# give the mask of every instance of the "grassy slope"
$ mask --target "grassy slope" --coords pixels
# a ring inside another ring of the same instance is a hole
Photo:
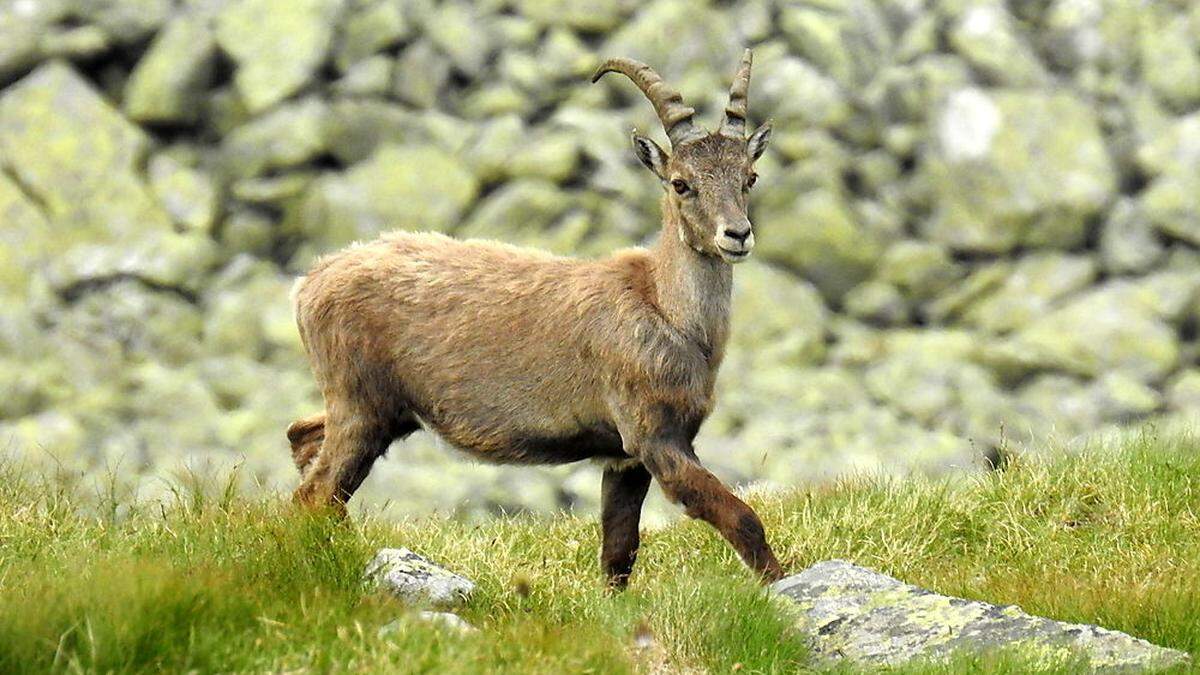
[[[506,519],[479,524],[425,520],[396,525],[362,519],[349,528],[294,514],[282,502],[190,495],[172,506],[111,504],[104,516],[82,516],[68,492],[34,484],[10,471],[0,477],[0,672],[44,671],[261,670],[297,669],[426,672],[561,672],[699,671],[793,672],[806,666],[803,644],[721,541],[703,524],[685,522],[647,535],[631,590],[615,598],[603,593],[596,569],[597,525],[574,517]],[[1200,439],[1141,436],[1108,449],[1047,461],[1020,460],[1002,474],[942,481],[862,481],[754,500],[785,565],[797,570],[819,559],[847,558],[945,593],[1020,605],[1028,611],[1073,621],[1095,622],[1200,655]],[[377,628],[405,612],[394,601],[365,591],[356,581],[365,561],[382,545],[407,545],[476,579],[480,589],[462,615],[483,630],[461,637],[413,620],[400,635],[379,639]],[[993,658],[967,658],[944,671],[1020,672],[1021,665]],[[654,636],[649,647],[633,648],[633,634]]]

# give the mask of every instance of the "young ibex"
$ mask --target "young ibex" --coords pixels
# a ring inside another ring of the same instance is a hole
[[[691,442],[713,405],[714,382],[729,334],[731,264],[746,260],[755,243],[747,211],[747,194],[755,181],[754,165],[771,137],[769,122],[746,138],[746,110],[752,56],[747,49],[734,80],[720,131],[711,134],[693,124],[694,110],[647,65],[626,58],[602,63],[592,81],[611,71],[628,76],[652,102],[673,147],[670,156],[651,140],[633,133],[636,157],[662,181],[662,232],[655,248],[623,250],[602,261],[576,260],[487,241],[459,241],[437,234],[396,232],[321,259],[293,291],[297,324],[325,401],[326,412],[293,422],[287,433],[303,480],[295,495],[299,503],[343,508],[390,443],[426,426],[457,448],[493,462],[551,464],[597,459],[606,462],[602,485],[602,564],[612,586],[625,586],[638,553],[640,512],[652,476],[689,515],[710,522],[764,580],[782,576],[757,515],[699,463]]]

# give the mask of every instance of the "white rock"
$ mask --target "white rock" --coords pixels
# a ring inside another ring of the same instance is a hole
[[[475,586],[473,582],[441,567],[429,560],[405,548],[379,550],[366,569],[366,576],[369,581],[407,602],[414,604],[452,605],[464,602],[473,591]]]

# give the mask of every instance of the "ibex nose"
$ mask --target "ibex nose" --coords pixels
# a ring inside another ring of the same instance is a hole
[[[743,229],[724,228],[723,235],[740,243],[744,243],[751,233],[751,228],[748,226]]]

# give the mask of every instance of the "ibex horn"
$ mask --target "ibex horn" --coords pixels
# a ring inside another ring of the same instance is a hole
[[[636,60],[625,58],[613,58],[607,60],[597,69],[592,78],[593,84],[609,71],[625,75],[635,83],[652,104],[673,147],[702,134],[692,123],[695,110],[683,103],[681,95],[663,82],[662,78],[649,66]]]
[[[718,133],[740,139],[745,137],[749,82],[750,78],[752,61],[752,53],[750,49],[746,49],[737,72],[730,87],[728,102],[725,109],[725,117]]]

